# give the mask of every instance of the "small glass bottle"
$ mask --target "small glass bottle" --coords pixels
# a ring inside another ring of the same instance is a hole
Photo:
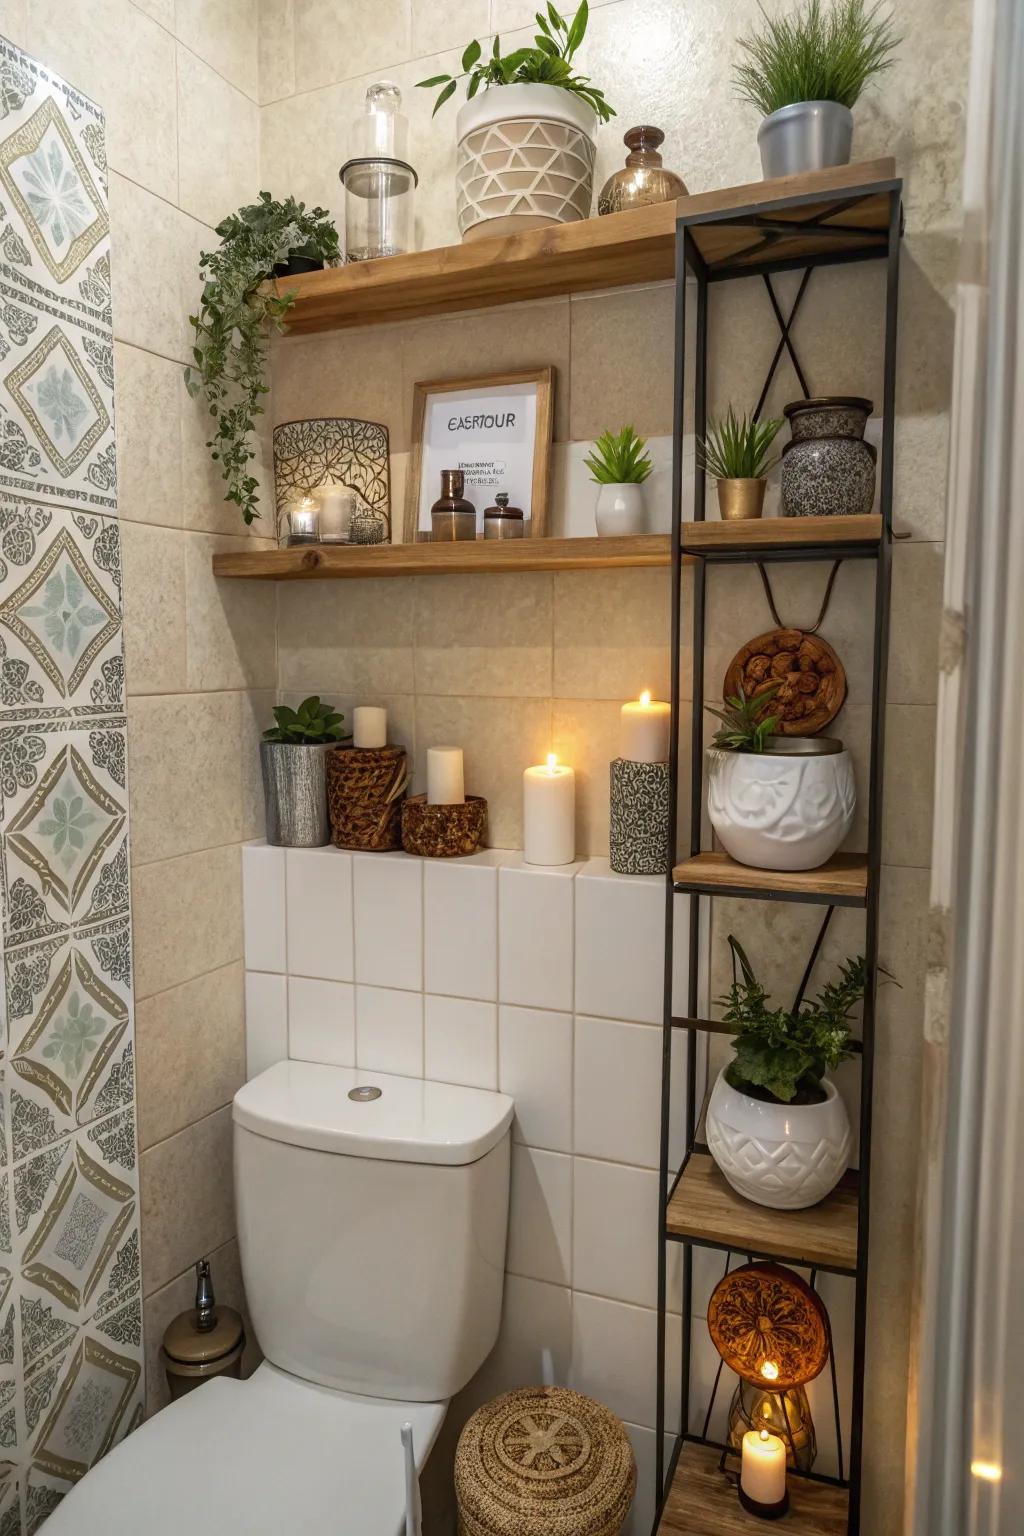
[[[364,111],[352,124],[352,156],[338,172],[346,193],[346,261],[372,260],[409,251],[413,244],[414,191],[419,178],[407,159],[408,122],[401,110],[401,92],[393,82],[380,81],[367,88]]]
[[[504,540],[514,538],[522,538],[524,533],[524,514],[520,508],[509,506],[509,492],[500,492],[496,494],[494,506],[486,508],[484,512],[484,540]]]
[[[623,141],[630,150],[624,169],[615,172],[604,185],[598,197],[598,215],[604,215],[674,199],[687,194],[687,186],[677,174],[664,168],[658,148],[664,141],[664,132],[651,124],[628,129]]]
[[[464,472],[460,470],[442,470],[441,475],[441,495],[431,508],[432,541],[437,542],[472,540],[476,538],[477,525],[476,508],[464,496]]]

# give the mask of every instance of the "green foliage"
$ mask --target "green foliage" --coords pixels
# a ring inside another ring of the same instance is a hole
[[[594,481],[599,484],[643,483],[651,473],[653,468],[649,455],[646,451],[646,440],[638,436],[631,425],[625,425],[617,435],[605,430],[594,443],[594,451],[584,459]]]
[[[276,706],[273,711],[276,726],[265,731],[262,736],[265,741],[281,744],[300,745],[311,745],[335,743],[341,740],[345,734],[343,728],[344,716],[334,711],[332,706],[323,704],[318,696],[312,696],[305,699],[296,711],[287,706]]]
[[[718,1001],[724,1006],[723,1021],[736,1029],[733,1045],[735,1058],[725,1071],[728,1082],[740,1092],[759,1091],[777,1102],[790,1103],[799,1095],[806,1102],[820,1101],[824,1076],[851,1055],[849,1014],[863,1001],[866,983],[866,964],[862,955],[840,965],[839,979],[825,984],[815,1000],[798,1000],[793,1010],[770,1007],[770,998],[755,976],[746,955],[732,934],[728,940],[740,972],[726,996]]]
[[[603,92],[591,83],[589,77],[576,74],[572,67],[573,58],[585,35],[589,17],[588,0],[583,0],[570,23],[565,20],[548,0],[546,14],[535,13],[539,30],[534,39],[535,46],[519,48],[502,57],[499,37],[495,35],[490,56],[484,60],[481,44],[474,39],[462,54],[462,75],[441,74],[417,83],[424,88],[442,87],[434,107],[434,116],[456,91],[459,79],[468,79],[467,99],[472,99],[480,88],[524,83],[553,85],[571,92],[588,103],[603,122],[616,114],[605,100]]]
[[[805,0],[805,4],[788,16],[770,17],[761,5],[764,28],[739,42],[747,58],[736,66],[734,77],[739,95],[766,116],[791,103],[826,99],[852,108],[866,85],[894,63],[893,55],[903,38],[894,29],[892,11],[880,16],[881,2],[868,8],[865,0],[835,0],[826,13],[820,0]]]
[[[725,699],[722,711],[707,705],[708,711],[724,723],[715,734],[713,745],[723,750],[756,753],[764,752],[766,738],[774,734],[779,723],[779,715],[765,713],[765,707],[779,689],[779,682],[761,689],[749,699],[740,685],[737,695]]]
[[[188,317],[195,333],[193,365],[185,369],[185,383],[192,397],[203,396],[214,424],[212,438],[206,443],[228,486],[225,499],[238,505],[247,525],[259,516],[256,478],[250,473],[256,417],[263,413],[262,397],[269,392],[264,380],[269,327],[279,329],[294,300],[292,293],[260,290],[277,265],[296,255],[333,264],[340,259],[338,236],[326,210],[318,207],[308,211],[291,197],[281,204],[262,191],[257,202],[231,215],[216,227],[222,243],[217,252],[201,254],[200,269],[205,284],[198,313]]]
[[[777,461],[778,455],[768,458],[768,451],[783,424],[781,418],[760,422],[746,414],[737,419],[731,404],[725,417],[712,424],[707,435],[698,445],[699,462],[717,480],[744,478],[757,479],[765,476]]]

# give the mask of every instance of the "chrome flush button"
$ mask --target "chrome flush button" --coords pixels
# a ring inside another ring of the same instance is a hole
[[[382,1096],[382,1091],[379,1087],[373,1086],[360,1086],[348,1091],[348,1099],[358,1102],[365,1102],[375,1100]]]

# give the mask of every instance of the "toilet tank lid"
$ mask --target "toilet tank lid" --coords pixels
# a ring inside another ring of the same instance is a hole
[[[235,1124],[264,1137],[300,1147],[360,1157],[440,1165],[459,1165],[477,1161],[496,1145],[512,1123],[514,1100],[498,1092],[364,1070],[284,1059],[246,1083],[235,1095],[233,1110]]]

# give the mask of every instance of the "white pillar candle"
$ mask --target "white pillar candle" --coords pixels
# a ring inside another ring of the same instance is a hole
[[[350,536],[351,521],[356,499],[355,493],[346,486],[332,483],[323,483],[312,493],[318,502],[320,513],[320,534],[322,542],[346,542]]]
[[[772,1506],[782,1502],[786,1492],[786,1449],[782,1438],[762,1429],[748,1431],[743,1437],[740,1485],[744,1494],[755,1503]]]
[[[464,782],[464,764],[463,749],[456,747],[434,747],[427,750],[427,803],[437,805],[465,803]]]
[[[668,762],[671,712],[669,703],[651,700],[650,692],[645,690],[638,701],[623,704],[620,717],[620,757],[627,761],[646,763]]]
[[[353,743],[356,748],[383,748],[387,743],[387,712],[383,707],[361,706],[353,710]]]
[[[546,765],[530,767],[525,771],[523,785],[524,861],[530,864],[554,866],[572,863],[575,857],[575,776],[573,768],[558,764],[555,754],[549,754]]]

